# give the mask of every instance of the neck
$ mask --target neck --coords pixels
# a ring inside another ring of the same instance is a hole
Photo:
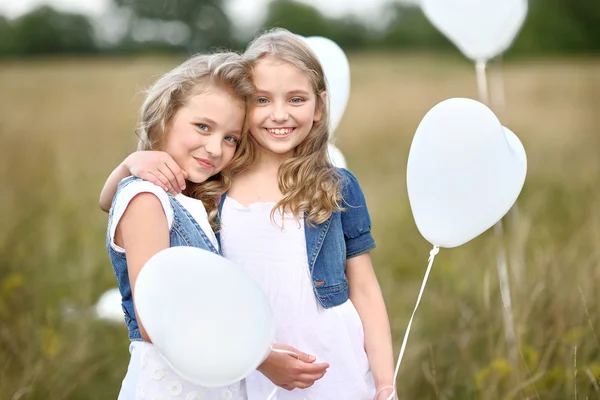
[[[183,189],[181,193],[185,196],[190,197],[192,197],[192,190],[196,185],[196,184],[190,181],[186,180],[185,182],[186,186],[184,190]]]
[[[283,154],[278,154],[263,148],[259,146],[257,159],[255,163],[255,170],[260,170],[266,172],[272,172],[277,173],[281,164],[286,160],[293,156],[293,150],[287,153]]]

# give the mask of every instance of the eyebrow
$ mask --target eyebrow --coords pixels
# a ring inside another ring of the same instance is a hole
[[[196,116],[193,118],[196,122],[197,121],[205,122],[212,125],[218,125],[215,121],[207,117]]]
[[[302,89],[294,89],[296,90],[291,90],[286,93],[288,95],[293,94],[297,94],[310,95],[310,92],[307,91]],[[257,89],[256,93],[257,95],[262,94],[271,94],[271,92],[267,90]]]

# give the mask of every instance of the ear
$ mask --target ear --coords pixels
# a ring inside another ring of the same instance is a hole
[[[326,107],[327,107],[327,93],[324,89],[319,95],[321,99],[321,104],[316,107],[313,120],[314,122],[318,122],[321,120]]]

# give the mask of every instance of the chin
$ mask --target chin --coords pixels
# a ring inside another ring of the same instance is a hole
[[[277,142],[273,141],[268,141],[261,146],[263,147],[271,152],[278,154],[282,154],[290,152],[294,150],[297,146],[297,144]]]
[[[188,176],[187,181],[197,184],[199,184],[205,181],[209,178],[209,175],[201,173],[193,172],[192,173],[188,172]]]

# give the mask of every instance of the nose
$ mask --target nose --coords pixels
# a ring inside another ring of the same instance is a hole
[[[216,158],[220,157],[222,153],[223,137],[222,139],[221,135],[213,134],[208,137],[208,140],[205,146],[205,149],[208,154],[213,157]]]
[[[273,106],[271,117],[271,120],[275,122],[283,122],[287,120],[288,118],[288,114],[285,106],[286,105],[281,102],[275,102]]]

